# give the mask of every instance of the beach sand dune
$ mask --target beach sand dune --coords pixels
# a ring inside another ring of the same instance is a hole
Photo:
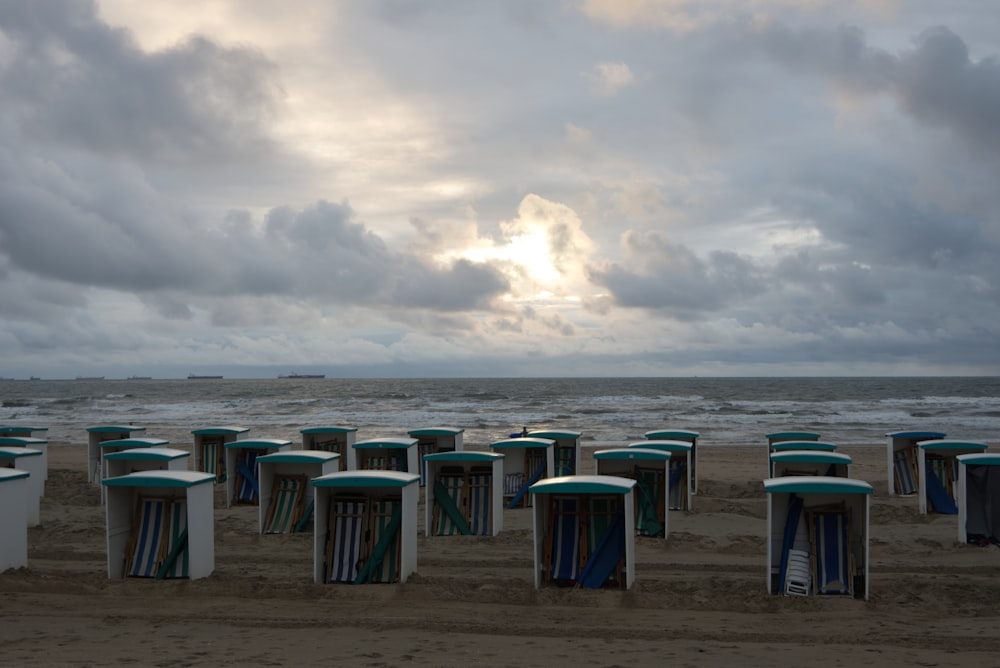
[[[504,532],[497,537],[423,538],[421,507],[417,573],[404,585],[317,585],[312,582],[312,535],[258,536],[255,507],[224,508],[221,489],[216,493],[216,570],[210,578],[193,581],[107,580],[104,511],[98,489],[85,482],[85,445],[53,444],[50,448],[50,475],[42,505],[42,526],[29,530],[29,567],[0,575],[0,639],[5,665],[101,665],[190,666],[238,663],[253,665],[436,666],[570,666],[717,665],[902,666],[997,665],[1000,647],[1000,550],[957,544],[955,516],[919,516],[916,498],[887,497],[883,445],[841,447],[855,459],[852,476],[873,483],[871,601],[773,596],[766,592],[766,503],[761,482],[765,468],[764,446],[700,448],[700,491],[692,512],[672,513],[670,540],[637,538],[635,588],[627,592],[555,588],[533,589],[531,511],[506,511]],[[591,448],[586,448],[581,470],[592,472]]]

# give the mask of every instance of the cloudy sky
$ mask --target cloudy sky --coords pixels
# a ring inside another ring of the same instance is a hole
[[[983,0],[299,0],[283,4],[267,0],[1,0],[0,5],[0,377],[183,376],[190,372],[265,377],[294,370],[353,376],[1000,374],[1000,11]]]

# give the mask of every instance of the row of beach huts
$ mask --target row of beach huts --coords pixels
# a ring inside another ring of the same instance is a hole
[[[143,426],[101,425],[88,427],[88,481],[99,487],[106,514],[108,578],[203,578],[214,572],[214,509],[216,485],[224,485],[226,506],[251,504],[258,507],[258,530],[262,535],[313,532],[313,580],[318,583],[404,583],[417,567],[417,508],[423,495],[425,537],[495,536],[503,530],[504,512],[528,508],[533,517],[534,585],[630,588],[635,579],[636,536],[668,538],[670,511],[691,511],[698,486],[698,432],[682,430],[651,431],[628,447],[595,450],[593,474],[581,472],[581,433],[562,430],[526,430],[490,444],[488,450],[465,450],[461,428],[441,427],[413,429],[404,437],[357,440],[357,428],[340,426],[302,428],[300,448],[288,440],[250,438],[248,428],[229,426],[194,429],[192,450],[172,448],[167,440],[145,436]],[[812,432],[767,433],[767,584],[769,593],[792,595],[836,595],[869,598],[869,528],[871,484],[850,477],[851,458]],[[949,440],[941,432],[907,431],[887,433],[888,492],[918,497],[919,511],[958,515],[958,541],[979,544],[1000,543],[1000,511],[1000,458],[980,442]],[[25,510],[0,514],[0,571],[27,565],[27,528],[40,524],[40,503],[48,473],[45,426],[0,426],[0,506]]]

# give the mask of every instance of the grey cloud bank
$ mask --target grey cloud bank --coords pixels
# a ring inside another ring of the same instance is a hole
[[[300,365],[347,375],[602,375],[999,374],[1000,212],[1000,61],[981,24],[998,20],[974,4],[935,16],[933,3],[898,5],[894,14],[870,14],[855,3],[764,3],[754,18],[734,13],[724,1],[686,16],[672,3],[648,3],[645,22],[603,3],[480,5],[365,3],[330,11],[322,28],[261,36],[228,5],[235,24],[225,36],[200,23],[197,3],[180,8],[176,35],[163,46],[144,45],[149,17],[127,3],[10,1],[0,6],[0,377],[146,374],[178,376],[212,366],[232,376],[258,376]]]

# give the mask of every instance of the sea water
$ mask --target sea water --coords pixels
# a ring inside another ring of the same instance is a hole
[[[45,435],[54,442],[86,443],[86,427],[101,424],[129,424],[147,428],[144,435],[165,438],[178,446],[192,443],[191,429],[225,425],[248,427],[250,437],[287,439],[300,444],[300,429],[337,424],[356,427],[358,440],[405,435],[408,430],[436,426],[463,428],[465,445],[482,448],[521,429],[563,429],[581,432],[583,441],[628,442],[642,439],[649,430],[682,429],[700,432],[699,445],[747,445],[765,442],[764,435],[776,431],[808,431],[821,434],[822,440],[840,444],[882,444],[887,432],[903,430],[943,431],[948,437],[990,443],[1000,441],[1000,377],[841,378],[527,378],[132,380],[0,381],[0,425],[31,425],[49,428]]]

